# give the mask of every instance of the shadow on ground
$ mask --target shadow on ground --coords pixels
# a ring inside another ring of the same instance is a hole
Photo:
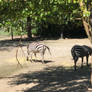
[[[30,43],[31,41],[26,38],[25,39],[21,39],[21,43],[20,40],[20,38],[17,38],[13,40],[5,39],[7,40],[0,40],[0,50],[3,51],[10,51],[12,49],[10,48],[9,50],[9,47],[18,47],[19,45],[22,46],[22,47],[27,45],[29,41]],[[32,41],[33,41],[33,40],[32,39]]]
[[[0,40],[0,50],[3,51],[10,51],[8,47],[18,47],[20,44],[23,48],[23,46],[28,46],[26,45],[30,42],[37,41],[50,40],[56,40],[60,38],[41,38],[37,37],[39,38],[31,38],[33,39],[23,38],[22,37],[21,41],[20,43],[20,38],[16,38],[13,40],[6,39],[4,40]],[[76,38],[79,39],[81,38]]]
[[[20,43],[20,38],[16,38],[13,40],[6,39],[4,40],[0,40],[0,50],[5,51],[3,50],[9,51],[9,48],[6,47],[18,47],[20,44],[22,47],[25,46],[30,42],[37,41],[42,41],[47,39],[41,38],[31,38],[33,39],[23,38],[22,37],[21,41]]]
[[[53,39],[55,38],[49,39],[50,38],[46,39],[48,38],[41,38],[37,37],[39,38],[30,38],[32,39],[25,38],[19,39],[21,38],[16,38],[12,40],[10,39],[0,40],[0,47],[5,47],[14,46],[15,47],[19,45],[20,43],[20,39],[23,44],[21,45],[24,46],[28,43],[30,42],[37,41],[50,40],[55,40],[60,38]]]
[[[59,67],[50,67],[46,68],[42,71],[38,71],[38,72],[31,73],[31,71],[30,71],[26,73],[21,74],[14,76],[13,80],[8,83],[11,85],[17,85],[17,86],[22,84],[26,84],[27,85],[31,83],[36,83],[38,84],[30,88],[28,88],[22,91],[27,92],[86,92],[87,90],[88,84],[89,86],[90,72],[90,68],[85,66],[84,65],[83,69],[80,69],[80,68],[75,72],[73,69],[73,67],[66,68],[61,66]]]
[[[43,63],[42,60],[37,60],[33,59],[32,61],[30,59],[30,62],[33,62],[38,63],[38,62]],[[44,64],[52,62],[53,62],[55,61],[48,60],[44,60]]]
[[[17,38],[13,40],[5,39],[7,40],[0,40],[0,47],[4,47],[13,46],[15,47],[19,44],[20,40],[21,39]],[[20,41],[25,42],[27,41],[27,39],[23,39]],[[24,45],[25,45],[25,44],[24,43]]]

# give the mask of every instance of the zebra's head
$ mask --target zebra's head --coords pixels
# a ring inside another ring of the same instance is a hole
[[[92,54],[92,47],[90,47],[88,52],[89,52],[90,57]]]
[[[92,47],[91,46],[83,45],[83,47],[87,50],[89,55],[91,56],[92,54]]]

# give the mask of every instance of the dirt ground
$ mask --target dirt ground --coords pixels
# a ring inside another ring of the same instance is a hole
[[[39,54],[37,56],[37,61],[36,61],[32,63],[30,61],[26,61],[26,45],[22,47],[24,52],[24,55],[20,48],[18,54],[18,58],[23,67],[22,68],[18,65],[17,64],[16,58],[15,58],[17,46],[18,44],[17,42],[13,42],[6,40],[9,38],[2,38],[1,36],[0,45],[0,92],[88,92],[87,89],[90,84],[90,66],[88,68],[86,65],[86,60],[84,60],[84,65],[83,69],[80,68],[81,60],[80,58],[78,61],[77,66],[77,71],[75,72],[73,67],[74,63],[72,59],[71,52],[70,52],[73,45],[77,44],[82,45],[86,45],[91,46],[91,45],[88,39],[64,39],[52,40],[48,40],[40,41],[40,42],[45,44],[50,47],[50,48],[52,55],[49,54],[48,51],[46,51],[45,56],[45,64],[42,64],[41,62],[41,58]],[[90,64],[91,58],[90,56],[89,59],[89,64]],[[24,44],[29,44],[26,42],[24,42]],[[34,56],[33,59],[35,58]]]

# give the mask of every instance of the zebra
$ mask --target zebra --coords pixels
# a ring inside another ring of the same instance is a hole
[[[44,55],[47,48],[51,56],[50,48],[47,46],[38,42],[31,42],[33,43],[28,44],[27,49],[28,56],[27,57],[27,62],[29,60],[29,56],[31,53],[31,63],[32,61],[32,55],[34,54],[36,58],[36,54],[39,53],[41,54],[42,59],[42,63],[44,63]]]
[[[77,63],[79,56],[82,60],[81,67],[83,67],[83,60],[85,55],[86,57],[87,63],[86,61],[88,67],[88,59],[90,54],[91,56],[92,52],[92,48],[88,46],[84,45],[80,46],[81,45],[74,45],[71,50],[71,52],[74,62],[74,68],[76,71],[76,63]]]

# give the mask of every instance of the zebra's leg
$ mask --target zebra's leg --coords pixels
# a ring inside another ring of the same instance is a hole
[[[89,55],[87,55],[86,58],[86,63],[88,67],[88,61]]]
[[[27,57],[26,59],[28,62],[29,58],[29,50],[27,45]]]
[[[74,68],[76,72],[76,66],[78,58],[79,57],[75,57],[74,62]]]
[[[29,60],[29,52],[26,59],[28,62]]]
[[[77,61],[74,61],[74,68],[76,72],[76,65]]]
[[[29,61],[29,58],[28,55],[26,60]]]
[[[35,59],[34,61],[36,61],[37,58],[36,53],[34,53]]]
[[[31,53],[31,57],[30,61],[33,62],[32,57],[33,53]]]
[[[44,62],[44,53],[41,53],[42,61],[43,64]]]
[[[81,68],[83,68],[83,58],[84,60],[83,56],[82,59]]]

